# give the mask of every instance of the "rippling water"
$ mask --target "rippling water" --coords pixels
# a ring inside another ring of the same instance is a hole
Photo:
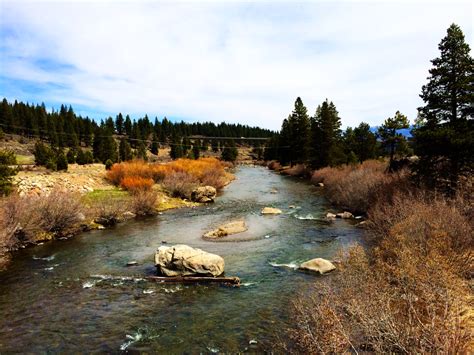
[[[240,167],[237,171],[237,180],[228,186],[215,204],[192,209],[175,210],[147,220],[128,222],[113,229],[85,233],[70,240],[49,243],[19,252],[10,268],[0,275],[0,352],[83,352],[100,351],[109,352],[132,351],[180,353],[203,353],[261,351],[269,349],[274,334],[285,327],[289,319],[285,308],[299,288],[315,280],[315,276],[296,271],[293,266],[315,257],[331,258],[340,247],[360,238],[360,231],[346,221],[338,220],[328,225],[322,220],[329,207],[316,188],[302,180],[280,176],[260,167]],[[182,243],[224,256],[227,276],[240,276],[242,283],[240,288],[197,285],[161,285],[143,280],[143,276],[154,273],[153,254],[163,241],[169,244]],[[203,240],[200,235],[213,227],[236,218],[245,218],[249,231],[218,242]],[[285,213],[277,216],[262,216],[258,213],[265,205],[280,208]],[[138,260],[139,266],[125,267],[129,260]]]

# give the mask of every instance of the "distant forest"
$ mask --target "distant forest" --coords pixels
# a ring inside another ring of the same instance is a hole
[[[44,104],[38,105],[20,102],[10,103],[4,98],[0,106],[0,128],[6,133],[17,134],[32,138],[36,137],[49,142],[54,146],[63,147],[91,146],[95,135],[103,136],[109,134],[125,136],[129,139],[132,147],[137,146],[139,141],[156,141],[161,144],[166,144],[173,141],[175,137],[200,136],[207,137],[250,137],[263,138],[270,137],[275,133],[267,129],[239,124],[235,124],[206,122],[202,123],[172,122],[165,117],[161,121],[157,118],[152,122],[147,115],[136,120],[131,119],[129,115],[118,114],[115,118],[110,117],[99,122],[87,117],[83,117],[76,114],[71,106],[62,105],[58,111],[48,112]]]

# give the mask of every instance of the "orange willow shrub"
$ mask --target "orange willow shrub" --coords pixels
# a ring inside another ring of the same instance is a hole
[[[185,159],[179,159],[166,164],[149,164],[143,161],[138,161],[125,162],[113,165],[106,175],[107,179],[116,185],[128,189],[125,186],[143,183],[143,180],[137,180],[139,178],[149,181],[150,179],[156,182],[170,181],[175,176],[180,176],[182,180],[185,174],[186,176],[185,180],[193,181],[198,185],[209,185],[219,189],[225,186],[226,182],[230,179],[229,174],[226,173],[224,163],[214,158],[202,158],[197,160]],[[125,185],[123,183],[124,179],[127,179]],[[133,177],[135,180],[129,179]]]
[[[133,192],[143,191],[150,190],[154,183],[153,179],[149,178],[144,178],[137,176],[130,176],[122,179],[120,185],[123,189]]]
[[[150,169],[150,165],[140,160],[134,160],[136,161],[123,162],[118,164],[114,164],[111,168],[107,173],[106,178],[110,181],[115,185],[120,185],[123,179],[127,177],[134,176],[144,178],[152,178],[152,172]]]

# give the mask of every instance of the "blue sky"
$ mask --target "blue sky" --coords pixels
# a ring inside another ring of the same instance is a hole
[[[324,99],[328,98],[336,104],[344,126],[353,126],[363,121],[375,126],[399,110],[413,120],[416,116],[416,108],[421,105],[419,94],[428,74],[431,59],[438,55],[437,45],[453,21],[461,26],[472,49],[474,14],[471,2],[444,1],[365,1],[251,2],[199,1],[177,2],[147,1],[44,1],[0,0],[0,96],[58,107],[62,103],[73,106],[77,112],[99,119],[121,112],[137,117],[145,115],[181,119],[192,121],[236,122],[276,129],[291,111],[295,98],[301,96],[311,115]]]

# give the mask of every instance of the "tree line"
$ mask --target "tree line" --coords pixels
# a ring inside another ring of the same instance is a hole
[[[438,187],[451,192],[456,190],[460,179],[473,173],[474,133],[473,125],[474,105],[474,66],[469,47],[459,26],[453,24],[447,29],[447,34],[439,44],[440,56],[431,61],[433,66],[430,70],[427,84],[422,87],[421,97],[425,104],[418,109],[418,116],[411,132],[412,138],[409,142],[399,131],[411,127],[408,118],[397,110],[394,116],[386,119],[376,132],[372,132],[369,125],[363,122],[358,127],[341,130],[341,121],[335,104],[327,99],[318,106],[314,115],[310,116],[300,97],[296,99],[293,111],[282,123],[281,130],[270,139],[264,151],[264,157],[268,160],[277,160],[284,164],[306,164],[316,169],[324,167],[359,162],[381,156],[390,156],[390,169],[394,168],[395,156],[405,156],[414,153],[418,158],[414,168],[414,176],[419,182],[434,188]]]
[[[388,155],[393,159],[396,154],[407,154],[410,150],[406,138],[398,130],[409,127],[408,119],[401,112],[396,112],[393,118],[389,118],[379,127],[377,131],[373,132],[369,124],[362,122],[356,128],[348,127],[345,131],[341,130],[341,121],[335,104],[327,99],[317,106],[314,116],[309,116],[308,111],[301,98],[297,97],[293,111],[283,122],[280,132],[272,137],[265,149],[264,156],[266,160],[279,160],[283,165],[306,164],[316,169],[328,166],[335,166],[343,164],[350,164],[376,158],[381,155]]]
[[[153,123],[147,115],[134,121],[129,115],[117,114],[115,118],[109,117],[99,122],[76,114],[71,106],[62,105],[58,111],[48,112],[44,104],[36,105],[15,101],[11,104],[4,98],[0,105],[0,132],[15,134],[39,140],[35,148],[36,163],[43,165],[48,165],[52,168],[62,166],[63,154],[69,163],[87,164],[92,161],[103,162],[111,161],[112,163],[129,160],[134,158],[147,159],[147,152],[157,155],[160,147],[167,145],[171,146],[171,155],[173,159],[184,157],[199,158],[200,152],[210,149],[215,152],[222,151],[224,159],[235,160],[236,149],[234,140],[210,140],[205,137],[228,137],[232,138],[249,137],[260,138],[269,137],[274,133],[267,129],[239,124],[204,122],[187,123],[183,121],[174,123],[165,117],[161,120],[155,118]],[[69,148],[66,155],[63,148]],[[203,137],[190,139],[194,136]]]

